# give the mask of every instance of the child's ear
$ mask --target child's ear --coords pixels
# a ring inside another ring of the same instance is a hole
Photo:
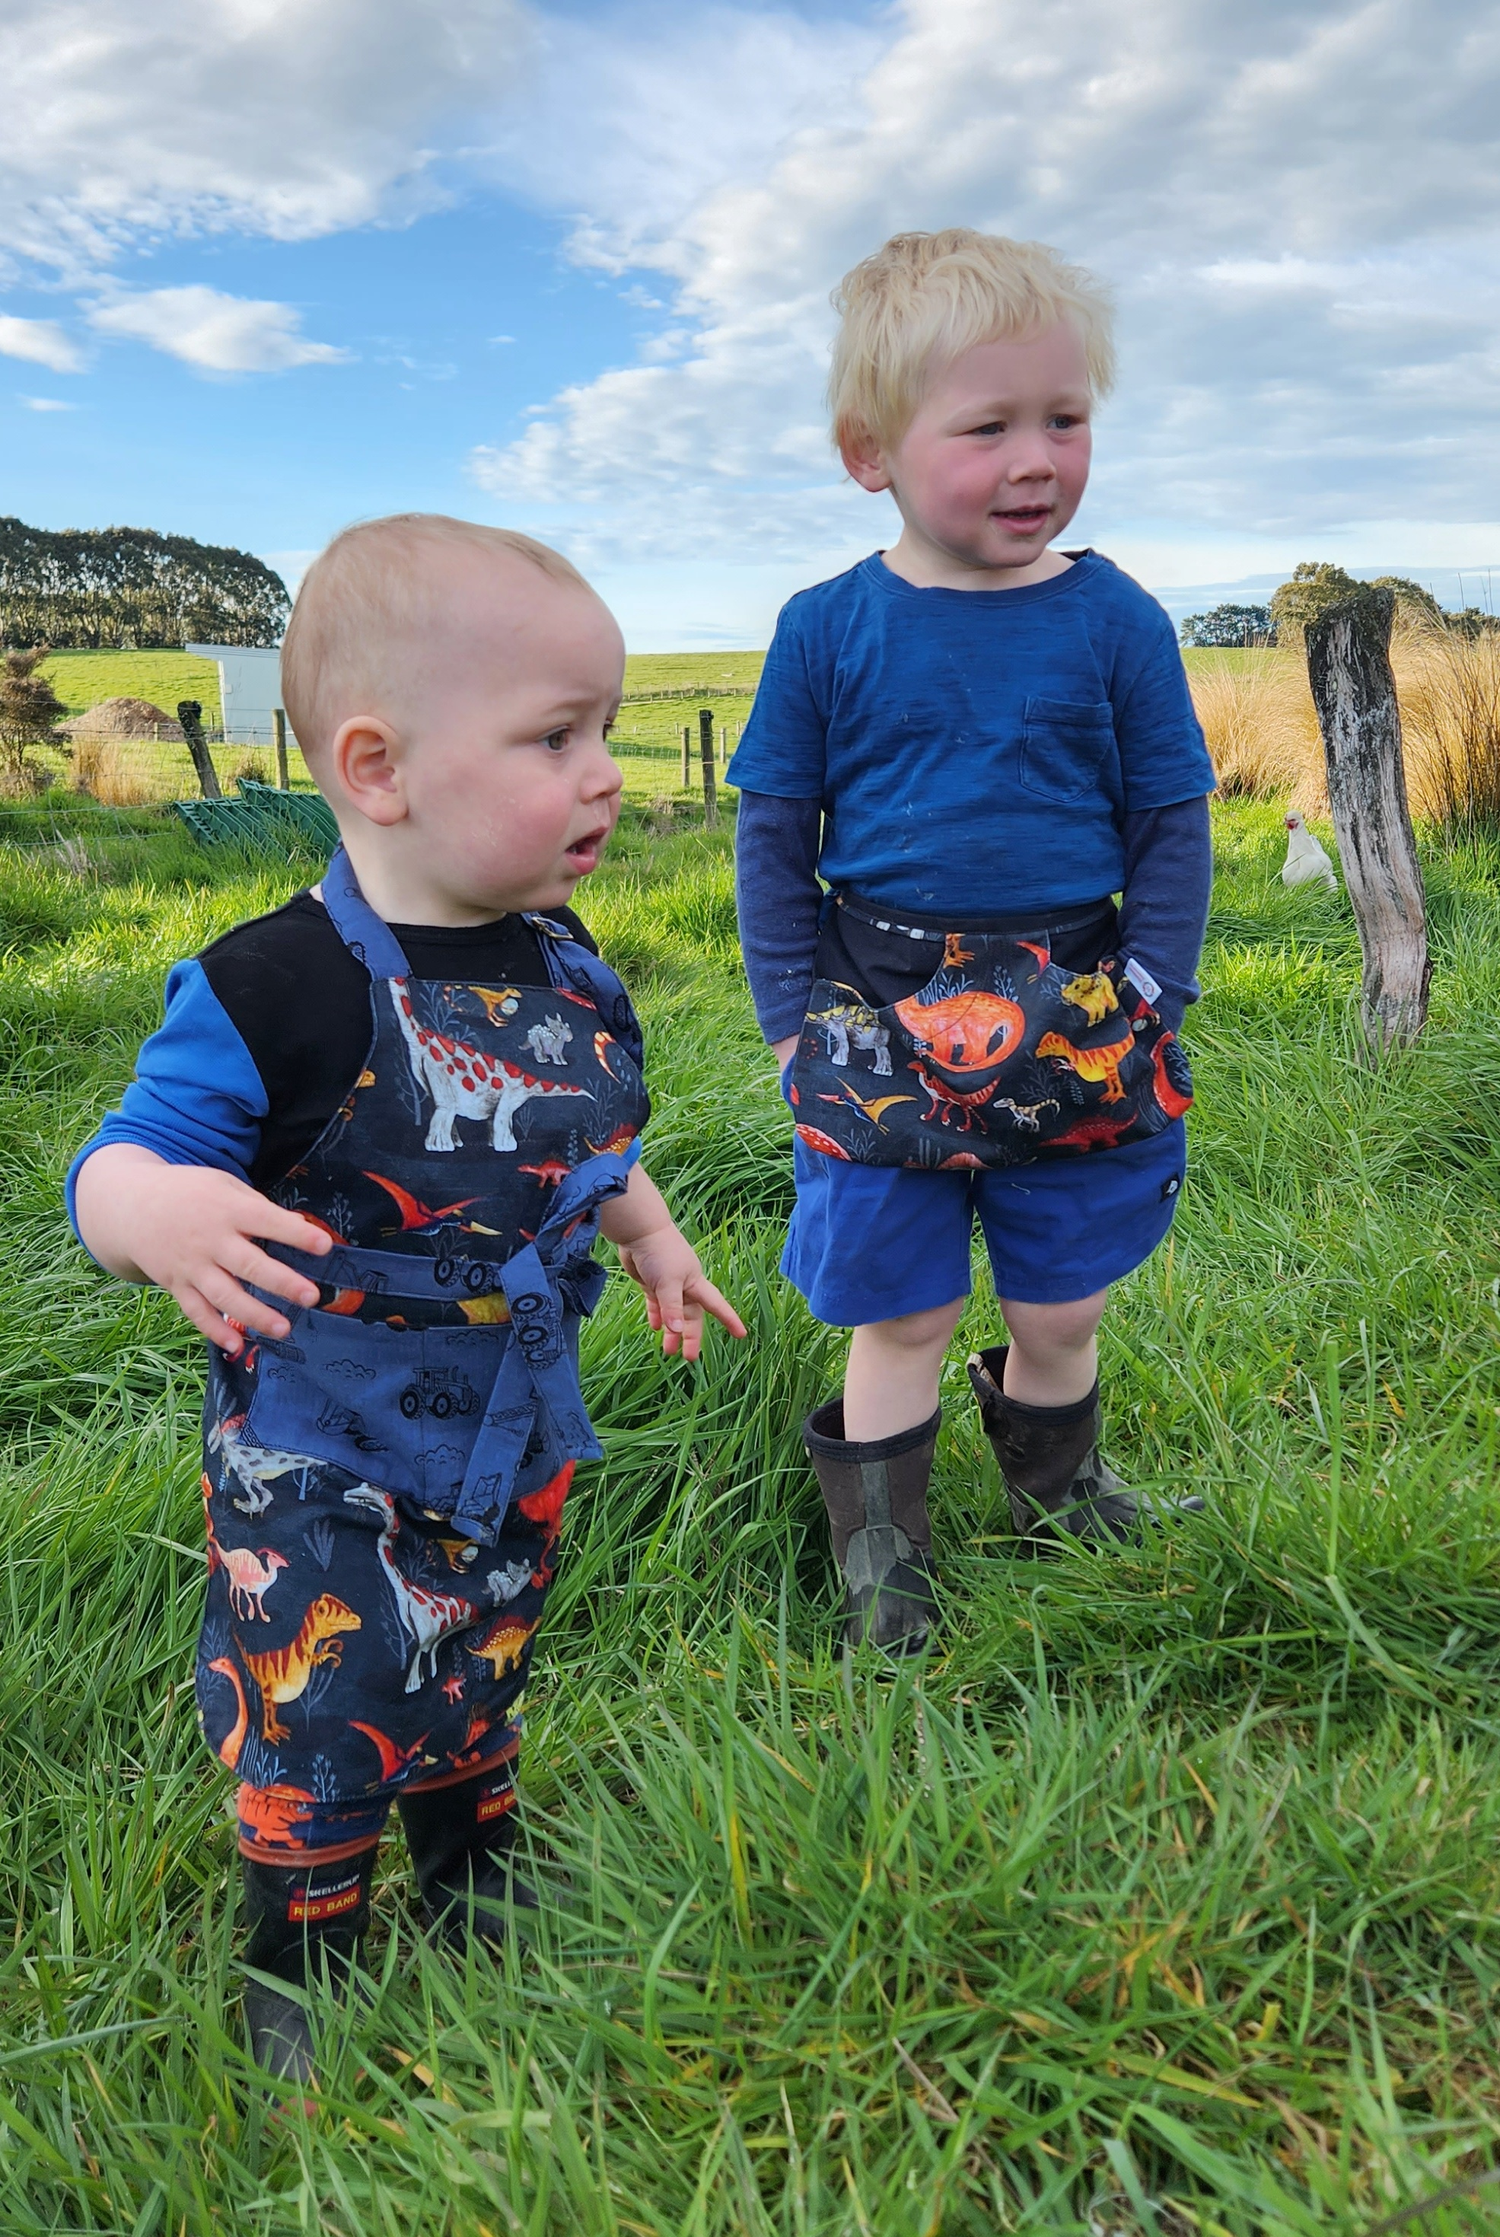
[[[337,787],[352,806],[372,822],[386,827],[402,821],[407,813],[399,741],[393,727],[381,717],[361,715],[347,719],[335,734],[331,751],[332,774]]]
[[[846,470],[852,479],[867,492],[876,493],[892,488],[892,477],[883,447],[869,430],[857,429],[848,432],[840,441],[840,454]]]

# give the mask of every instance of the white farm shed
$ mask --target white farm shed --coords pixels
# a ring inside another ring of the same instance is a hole
[[[262,649],[210,644],[188,644],[184,648],[188,653],[215,661],[219,668],[225,742],[270,745],[273,739],[273,712],[284,705],[281,694],[279,649]]]

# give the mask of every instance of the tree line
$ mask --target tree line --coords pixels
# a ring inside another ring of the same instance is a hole
[[[281,578],[252,553],[137,528],[50,531],[34,528],[13,517],[0,517],[0,645],[78,649],[179,647],[190,640],[269,648],[280,642],[291,603]]]
[[[1326,607],[1357,592],[1363,586],[1341,566],[1329,562],[1303,562],[1272,595],[1268,604],[1223,604],[1203,614],[1186,617],[1179,627],[1183,646],[1220,649],[1302,642],[1306,628]],[[1500,618],[1473,607],[1455,613],[1443,609],[1429,591],[1408,578],[1385,575],[1367,587],[1391,589],[1396,599],[1398,617],[1422,627],[1440,628],[1470,638],[1500,630]]]

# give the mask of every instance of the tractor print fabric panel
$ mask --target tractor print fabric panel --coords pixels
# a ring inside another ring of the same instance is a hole
[[[356,1473],[257,1445],[242,1418],[217,1409],[234,1403],[233,1383],[216,1375],[211,1391],[204,1480],[210,1571],[195,1676],[201,1730],[211,1751],[262,1799],[261,1841],[295,1850],[298,1812],[486,1764],[510,1743],[550,1580],[571,1463],[541,1481],[531,1470],[490,1546],[413,1516],[386,1491]]]
[[[799,1137],[814,1150],[846,1161],[930,1170],[1009,1167],[1046,1157],[1073,1157],[1150,1138],[1182,1116],[1192,1101],[1191,1077],[1180,1045],[1111,958],[1087,973],[1054,964],[1045,932],[1028,938],[955,932],[946,938],[943,964],[925,987],[888,1007],[871,1006],[855,990],[824,979],[815,984],[787,1089]]]

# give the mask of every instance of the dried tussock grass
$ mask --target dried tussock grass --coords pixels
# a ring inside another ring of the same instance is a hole
[[[1500,631],[1472,638],[1435,630],[1412,635],[1394,649],[1410,800],[1414,813],[1453,836],[1500,830]]]
[[[1438,628],[1398,628],[1390,651],[1401,713],[1408,788],[1413,815],[1450,833],[1500,830],[1500,632],[1471,639]],[[1307,816],[1328,814],[1324,756],[1302,651],[1287,649],[1247,659],[1233,656],[1193,664],[1191,691],[1224,797],[1283,798]]]
[[[1190,679],[1194,706],[1203,727],[1223,797],[1287,797],[1304,814],[1321,815],[1327,810],[1321,741],[1301,654],[1268,652],[1249,658],[1229,656],[1194,663]]]
[[[142,740],[98,731],[75,735],[69,767],[69,781],[73,790],[90,796],[104,806],[133,807],[171,800],[181,789],[154,755],[142,750]]]

